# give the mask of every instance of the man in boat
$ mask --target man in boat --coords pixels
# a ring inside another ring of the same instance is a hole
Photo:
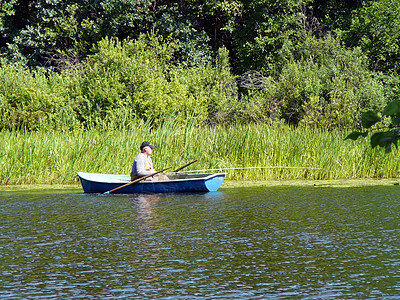
[[[134,160],[131,173],[131,181],[135,180],[144,176],[146,176],[156,172],[153,167],[152,159],[150,157],[153,152],[154,147],[149,141],[144,141],[140,147],[141,153],[138,154]],[[153,181],[168,180],[167,176],[163,174],[157,174],[153,176],[145,179],[145,181]]]

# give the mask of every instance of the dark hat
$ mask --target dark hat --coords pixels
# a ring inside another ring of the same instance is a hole
[[[143,150],[146,146],[147,146],[151,148],[152,149],[154,149],[154,147],[150,142],[146,141],[145,141],[141,144],[140,149],[142,152]]]

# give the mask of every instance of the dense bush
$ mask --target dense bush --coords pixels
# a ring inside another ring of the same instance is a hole
[[[351,49],[345,49],[336,38],[329,36],[321,39],[310,37],[298,46],[296,51],[289,56],[284,64],[281,72],[277,78],[265,80],[263,91],[253,92],[248,95],[248,108],[255,105],[265,110],[268,115],[284,119],[291,124],[301,124],[328,128],[337,127],[353,127],[359,125],[359,114],[369,109],[381,109],[386,102],[382,85],[378,80],[373,78],[372,74],[368,69],[366,60],[359,48]]]
[[[53,72],[47,77],[38,71],[32,72],[21,69],[15,69],[3,63],[0,71],[1,97],[0,109],[2,113],[0,127],[9,129],[22,128],[33,130],[44,128],[60,128],[69,129],[78,127],[87,128],[119,128],[130,126],[137,120],[150,120],[156,125],[167,116],[173,116],[177,122],[184,123],[189,120],[197,124],[221,122],[230,118],[227,108],[231,106],[228,102],[237,101],[235,79],[230,73],[227,50],[222,48],[214,64],[209,63],[203,66],[186,67],[171,60],[177,47],[173,42],[165,41],[160,37],[154,35],[142,36],[134,41],[128,40],[122,42],[117,39],[104,39],[98,43],[96,51],[82,63],[72,70],[65,70],[59,74]]]
[[[174,42],[153,34],[140,36],[137,40],[102,39],[92,55],[74,68],[64,70],[60,73],[52,72],[46,75],[38,71],[30,71],[9,66],[4,61],[0,70],[0,128],[37,130],[43,128],[65,129],[82,128],[129,128],[138,121],[149,121],[156,125],[171,116],[179,124],[201,124],[263,122],[283,120],[289,123],[326,128],[339,128],[358,127],[361,113],[368,110],[382,110],[387,101],[394,99],[398,78],[382,74],[374,77],[367,67],[367,62],[359,48],[345,49],[339,41],[331,36],[319,39],[310,37],[298,45],[295,52],[289,52],[282,61],[282,72],[274,77],[264,77],[259,73],[252,73],[247,89],[238,90],[236,79],[231,73],[227,49],[221,48],[214,63],[189,67],[172,59],[178,47]],[[256,79],[261,84],[255,85],[250,83]]]
[[[167,116],[174,116],[177,122],[185,122],[189,119],[199,124],[208,120],[213,122],[226,107],[225,103],[231,99],[235,100],[234,90],[223,88],[234,84],[234,79],[231,75],[226,50],[221,50],[215,65],[208,64],[203,66],[185,67],[180,64],[174,64],[171,60],[177,47],[174,43],[155,36],[146,37],[142,36],[137,40],[121,42],[114,39],[110,40],[104,39],[98,45],[97,53],[89,57],[82,66],[82,75],[78,77],[77,84],[74,88],[75,93],[70,96],[79,119],[87,126],[110,125],[128,125],[133,119],[150,120],[157,124]]]
[[[18,67],[10,66],[1,61],[0,76],[0,129],[21,129],[32,130],[54,128],[61,128],[63,123],[74,124],[74,115],[65,98],[59,94],[56,86],[51,86],[52,79],[50,79],[40,72],[37,71],[31,72]]]

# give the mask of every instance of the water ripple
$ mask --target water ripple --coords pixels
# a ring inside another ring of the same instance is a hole
[[[0,211],[2,215],[0,223],[0,298],[17,299],[23,298],[46,299],[56,298],[153,299],[216,299],[254,299],[277,298],[325,299],[340,298],[395,299],[400,293],[400,253],[399,204],[398,187],[337,188],[293,187],[260,187],[255,188],[228,189],[219,193],[179,195],[113,195],[108,197],[62,191],[52,192],[13,192],[0,194]]]

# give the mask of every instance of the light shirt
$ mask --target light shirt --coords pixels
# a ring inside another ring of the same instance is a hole
[[[133,164],[131,174],[131,178],[135,176],[144,176],[149,175],[155,172],[151,158],[142,153],[139,153],[136,157]]]

